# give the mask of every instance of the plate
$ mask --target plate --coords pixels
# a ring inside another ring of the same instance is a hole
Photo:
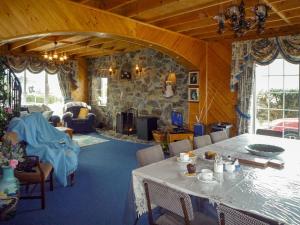
[[[189,177],[197,177],[197,173],[193,173],[191,174],[186,171],[185,173],[184,171],[184,176]]]
[[[278,146],[263,144],[251,144],[247,146],[245,146],[245,149],[252,154],[265,157],[273,157],[278,155],[285,151],[284,149]]]
[[[177,156],[177,161],[183,163],[191,163],[192,161],[192,159],[190,157],[189,160],[185,161],[182,161],[179,156],[178,158]]]

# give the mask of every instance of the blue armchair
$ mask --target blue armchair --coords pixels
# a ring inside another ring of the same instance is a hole
[[[95,114],[91,113],[88,113],[87,117],[84,119],[79,119],[78,116],[81,108],[86,108],[90,109],[90,108],[86,103],[82,102],[71,102],[66,104],[65,103],[64,111],[65,109],[65,113],[63,116],[63,120],[66,126],[69,128],[73,129],[74,134],[75,133],[86,133],[93,132],[95,131],[94,127],[95,119]]]

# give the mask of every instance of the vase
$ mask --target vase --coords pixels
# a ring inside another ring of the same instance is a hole
[[[2,171],[2,176],[0,179],[0,193],[3,193],[9,196],[15,196],[18,194],[19,188],[19,183],[18,179],[14,176],[14,170],[12,167],[8,166],[3,166],[1,167]]]

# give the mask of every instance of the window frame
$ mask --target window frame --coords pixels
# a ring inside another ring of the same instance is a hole
[[[268,127],[272,126],[271,125],[270,116],[270,110],[275,110],[282,111],[282,118],[279,119],[285,119],[285,115],[286,111],[298,111],[298,137],[300,137],[300,63],[295,64],[296,63],[292,63],[293,64],[298,65],[298,75],[289,75],[285,74],[285,61],[289,63],[291,63],[285,59],[281,56],[279,55],[280,56],[276,59],[283,59],[283,67],[282,69],[283,73],[279,75],[270,74],[270,64],[264,66],[268,66],[268,74],[262,76],[267,76],[268,78],[268,86],[267,84],[268,89],[267,89],[269,94],[270,92],[270,76],[273,77],[282,77],[282,86],[283,84],[282,92],[283,96],[282,97],[282,109],[271,108],[270,106],[270,102],[268,99],[268,104],[267,108],[259,107],[257,107],[257,100],[258,94],[256,88],[257,81],[256,66],[261,64],[255,63],[254,64],[253,74],[254,78],[252,96],[252,107],[251,105],[252,111],[252,120],[250,124],[250,129],[255,135],[257,128],[257,122],[256,124],[257,118],[257,114],[258,110],[267,110],[268,112]],[[298,109],[289,109],[285,108],[285,97],[286,93],[292,93],[294,92],[287,91],[285,85],[285,77],[287,77],[288,76],[298,76]],[[283,131],[283,138],[284,136],[285,135]],[[284,125],[283,123],[283,127],[285,127]]]

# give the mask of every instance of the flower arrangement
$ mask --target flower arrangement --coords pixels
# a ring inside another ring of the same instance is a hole
[[[18,164],[18,162],[22,162],[23,160],[24,152],[20,145],[21,144],[12,144],[11,141],[5,140],[2,142],[0,142],[0,166],[9,166],[14,169],[15,169]]]
[[[0,108],[0,136],[1,138],[4,134],[5,130],[6,127],[13,115],[13,112],[11,108]]]

